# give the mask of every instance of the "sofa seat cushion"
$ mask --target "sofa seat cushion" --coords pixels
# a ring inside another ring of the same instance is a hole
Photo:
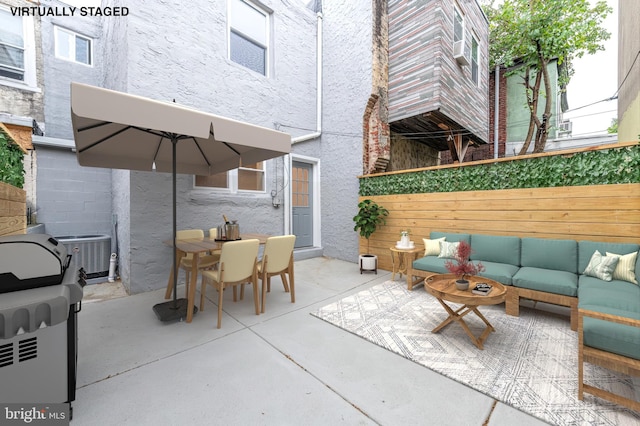
[[[617,280],[606,282],[593,277],[581,276],[579,280],[579,308],[588,310],[640,320],[640,287],[627,281]],[[584,317],[583,324],[584,345],[636,359],[640,359],[640,328],[611,322],[588,317]]]
[[[494,280],[505,285],[512,285],[512,281],[513,277],[519,269],[520,267],[509,264],[486,261],[481,260],[482,265],[485,267],[485,271],[480,272],[478,275],[484,277]],[[478,263],[475,260],[474,263]]]
[[[584,345],[598,349],[636,359],[640,359],[640,328],[611,322],[588,317],[584,317],[583,324],[583,339]]]
[[[573,297],[577,297],[578,279],[578,275],[570,272],[532,267],[521,267],[513,277],[513,285],[517,287],[540,291],[550,293],[564,295]]]
[[[578,294],[579,300],[578,307],[605,313],[640,319],[640,287],[627,281],[617,280],[608,281],[606,282],[596,278],[587,276],[580,276],[578,283]]]
[[[412,264],[414,269],[418,269],[435,273],[449,273],[445,266],[445,262],[452,260],[450,259],[440,258],[437,256],[427,256],[416,260]]]
[[[471,260],[476,260],[506,264],[520,266],[520,238],[511,236],[493,236],[487,235],[471,234],[471,247],[472,251],[470,257]]]

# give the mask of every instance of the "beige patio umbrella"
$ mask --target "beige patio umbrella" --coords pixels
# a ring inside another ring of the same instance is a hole
[[[252,164],[289,153],[291,145],[290,135],[270,129],[199,111],[173,103],[160,101],[79,83],[71,83],[71,116],[78,163],[83,166],[145,171],[171,172],[173,176],[173,237],[175,242],[176,230],[176,174],[210,175],[236,168],[244,164]],[[173,300],[153,307],[160,320],[167,321],[186,317],[186,299],[176,299],[177,274],[174,274],[174,289]],[[174,272],[177,267],[174,244]]]

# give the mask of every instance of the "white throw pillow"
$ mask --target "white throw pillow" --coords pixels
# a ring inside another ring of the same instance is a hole
[[[438,256],[440,253],[440,244],[438,244],[442,241],[445,241],[446,237],[441,237],[443,238],[433,239],[434,240],[423,238],[424,246],[425,244],[425,249],[424,256]]]
[[[592,256],[589,263],[583,273],[585,275],[595,277],[605,281],[611,281],[613,272],[615,269],[618,262],[619,258],[614,256],[603,256],[597,249]]]
[[[637,285],[638,285],[635,272],[635,266],[637,258],[638,252],[635,252],[624,255],[614,254],[615,253],[606,252],[606,256],[612,256],[620,258],[611,278],[630,282]]]
[[[457,254],[458,249],[460,242],[452,242],[440,241],[440,251],[439,258],[450,258],[454,259]]]

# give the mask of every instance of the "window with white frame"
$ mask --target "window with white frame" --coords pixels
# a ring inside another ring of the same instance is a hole
[[[81,35],[69,30],[55,26],[55,53],[56,57],[75,62],[87,65],[92,65],[93,61],[92,60],[93,51],[92,46],[92,39]]]
[[[256,72],[266,76],[268,67],[269,29],[269,13],[252,2],[241,0],[229,0],[229,59]]]
[[[472,81],[477,85],[479,81],[479,69],[478,65],[479,51],[479,44],[475,35],[472,35],[471,63],[471,69]]]
[[[454,4],[454,37],[453,39],[454,43],[460,41],[464,41],[464,16],[458,6]]]
[[[245,165],[236,169],[210,176],[195,176],[195,187],[213,188],[224,190],[231,192],[242,192],[246,191],[255,192],[265,192],[265,167],[264,162],[260,162],[253,164]]]
[[[6,8],[0,7],[0,84],[16,85],[14,83],[36,87],[35,47],[33,18],[29,16],[15,16]]]

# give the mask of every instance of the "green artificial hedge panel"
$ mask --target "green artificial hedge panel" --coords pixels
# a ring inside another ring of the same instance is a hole
[[[1,130],[0,133],[0,181],[22,189],[24,182],[24,172],[23,161],[24,155],[18,146],[11,141],[9,139]]]
[[[569,155],[561,155],[487,164],[473,165],[388,175],[366,177],[360,178],[360,196],[421,193],[469,191],[592,185],[607,184],[640,183],[640,144],[629,147],[582,152]]]

